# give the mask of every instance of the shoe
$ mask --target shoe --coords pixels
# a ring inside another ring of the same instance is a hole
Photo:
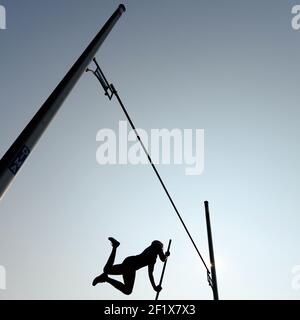
[[[120,242],[119,242],[115,239],[111,237],[107,238],[110,240],[113,247],[113,248],[117,248],[120,244]]]
[[[104,273],[98,276],[93,280],[92,285],[95,286],[99,283],[107,282],[106,281],[108,276],[106,276],[108,275]]]

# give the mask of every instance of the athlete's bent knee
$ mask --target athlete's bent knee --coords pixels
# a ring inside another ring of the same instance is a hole
[[[110,267],[104,267],[103,270],[104,273],[109,274],[111,269]]]
[[[130,295],[132,293],[133,289],[134,288],[125,288],[124,287],[123,292],[125,295]]]

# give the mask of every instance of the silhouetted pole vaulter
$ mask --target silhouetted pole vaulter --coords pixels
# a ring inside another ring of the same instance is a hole
[[[211,282],[210,284],[212,288],[214,300],[219,300],[218,291],[217,279],[215,262],[212,235],[210,219],[209,207],[209,203],[210,202],[206,201],[204,202],[205,206],[205,214],[206,218],[207,230],[208,242],[210,259],[211,269]]]
[[[0,200],[10,184],[42,135],[69,94],[98,51],[104,41],[122,14],[126,11],[125,7],[122,3],[106,23],[79,58],[56,88],[16,140],[3,157],[0,162]]]
[[[162,289],[162,284],[164,276],[167,263],[168,259],[166,259],[164,263],[164,264],[160,280],[159,285]],[[170,238],[167,251],[168,257],[170,254],[170,249],[172,241]],[[158,300],[160,292],[159,290],[156,295],[155,300]]]
[[[138,255],[125,258],[121,264],[114,264],[115,259],[117,250],[120,244],[116,239],[111,237],[107,239],[109,239],[111,243],[112,247],[112,251],[103,270],[103,273],[95,278],[92,283],[93,287],[100,283],[108,283],[124,294],[129,295],[132,293],[135,281],[136,271],[144,267],[148,266],[148,271],[149,279],[153,288],[156,292],[160,292],[162,288],[160,285],[156,285],[154,280],[153,273],[157,257],[159,257],[162,262],[166,262],[168,255],[169,257],[169,252],[163,253],[163,245],[160,241],[156,240],[152,242],[150,246],[145,249],[142,253]],[[118,281],[109,277],[109,275],[123,275],[123,282]]]
[[[208,281],[209,283],[211,279],[210,275],[210,271],[205,262],[198,248],[197,247],[195,242],[179,212],[164,182],[151,158],[149,153],[146,148],[141,138],[138,133],[136,128],[119,95],[113,84],[109,84],[100,67],[97,61],[94,57],[94,62],[96,65],[96,70],[92,70],[87,68],[86,72],[92,72],[99,81],[105,92],[105,95],[111,100],[113,96],[115,96],[120,106],[132,128],[145,153],[152,168],[160,183],[172,206],[177,216],[180,221],[192,244],[203,264],[207,273]]]

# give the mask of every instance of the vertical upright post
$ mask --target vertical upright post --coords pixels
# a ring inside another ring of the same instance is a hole
[[[213,243],[212,236],[210,219],[209,208],[209,202],[207,201],[204,202],[205,206],[205,210],[207,229],[208,243],[209,249],[210,261],[211,267],[212,287],[214,300],[219,300],[218,291],[217,281],[216,270],[214,254]]]

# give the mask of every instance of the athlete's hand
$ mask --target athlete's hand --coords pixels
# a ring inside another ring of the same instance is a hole
[[[154,289],[156,292],[160,292],[162,289],[163,288],[159,285],[158,285],[154,287]]]
[[[165,254],[166,257],[169,257],[170,256],[170,252],[168,250]]]

